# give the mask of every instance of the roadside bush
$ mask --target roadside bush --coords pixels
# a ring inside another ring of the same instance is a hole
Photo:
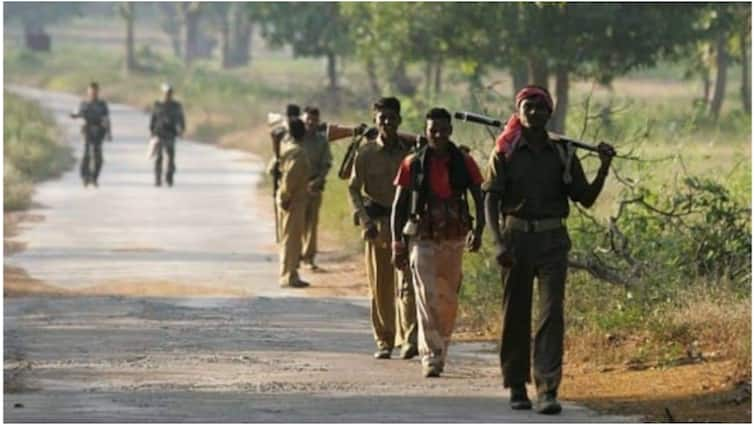
[[[4,92],[4,168],[4,211],[22,209],[28,206],[32,190],[32,184],[47,179],[58,176],[73,165],[74,160],[71,148],[59,142],[61,136],[55,126],[54,119],[36,104],[6,92]]]

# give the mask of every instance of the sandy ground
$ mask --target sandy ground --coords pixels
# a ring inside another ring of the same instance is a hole
[[[322,256],[329,273],[312,276],[316,288],[301,292],[280,290],[276,283],[277,258],[270,246],[274,227],[256,201],[255,189],[261,164],[250,155],[185,141],[179,143],[177,184],[173,189],[153,188],[149,162],[145,160],[146,115],[123,105],[111,105],[116,141],[105,146],[106,162],[99,189],[81,187],[76,170],[38,187],[29,220],[11,220],[4,261],[4,419],[10,422],[322,422],[526,422],[550,420],[560,422],[627,421],[632,417],[605,416],[568,402],[562,416],[548,417],[509,410],[501,385],[494,347],[488,344],[454,344],[443,378],[422,379],[418,360],[375,361],[363,283],[354,281],[354,262],[328,262],[328,252]],[[22,89],[24,95],[39,99],[53,110],[78,150],[76,124],[64,116],[78,102],[71,96]]]

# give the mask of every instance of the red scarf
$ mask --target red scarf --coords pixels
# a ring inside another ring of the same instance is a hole
[[[509,119],[506,124],[503,131],[496,140],[496,151],[503,154],[508,158],[513,151],[514,147],[521,137],[521,122],[516,111]],[[532,97],[539,97],[545,100],[548,108],[552,112],[554,107],[553,100],[548,92],[539,87],[533,86],[528,86],[519,91],[515,97],[517,111],[520,104],[524,99]]]

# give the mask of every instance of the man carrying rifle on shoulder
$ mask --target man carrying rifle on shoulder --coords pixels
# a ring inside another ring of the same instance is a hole
[[[507,123],[491,155],[487,176],[484,186],[486,219],[496,245],[496,260],[502,269],[503,291],[503,316],[500,358],[504,388],[511,388],[510,402],[513,409],[531,409],[532,405],[527,395],[525,383],[530,381],[531,315],[534,277],[538,279],[539,317],[534,338],[533,372],[537,394],[536,411],[545,414],[554,414],[562,411],[556,395],[561,381],[564,333],[564,296],[568,262],[567,257],[571,244],[565,224],[569,211],[569,199],[586,207],[592,206],[602,189],[615,151],[610,145],[602,143],[596,148],[602,164],[592,184],[587,181],[581,163],[568,143],[557,142],[545,129],[553,110],[553,101],[547,90],[538,86],[527,86],[516,95],[516,112]]]

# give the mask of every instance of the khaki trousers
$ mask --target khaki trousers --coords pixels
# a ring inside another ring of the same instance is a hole
[[[401,345],[412,342],[413,335],[416,335],[416,314],[412,308],[414,303],[413,294],[406,290],[406,282],[396,270],[391,261],[391,239],[389,217],[376,220],[378,228],[378,236],[373,240],[365,241],[365,262],[371,297],[371,319],[374,337],[378,349],[391,349],[396,345]]]
[[[301,258],[304,262],[314,263],[314,259],[317,252],[317,234],[319,219],[319,213],[322,202],[322,195],[321,191],[316,193],[308,193],[307,202],[305,210],[305,228],[303,240],[303,250]]]
[[[429,240],[417,240],[410,244],[410,262],[414,282],[419,329],[418,336],[419,350],[423,366],[431,366],[440,367],[444,365],[455,322],[458,305],[458,294],[462,280],[462,258],[465,245],[464,240],[435,241]]]
[[[299,280],[298,270],[302,249],[302,241],[305,224],[305,218],[306,196],[300,196],[293,199],[287,212],[278,206],[279,215],[280,237],[279,256],[280,254],[280,283],[282,286],[289,285]]]

